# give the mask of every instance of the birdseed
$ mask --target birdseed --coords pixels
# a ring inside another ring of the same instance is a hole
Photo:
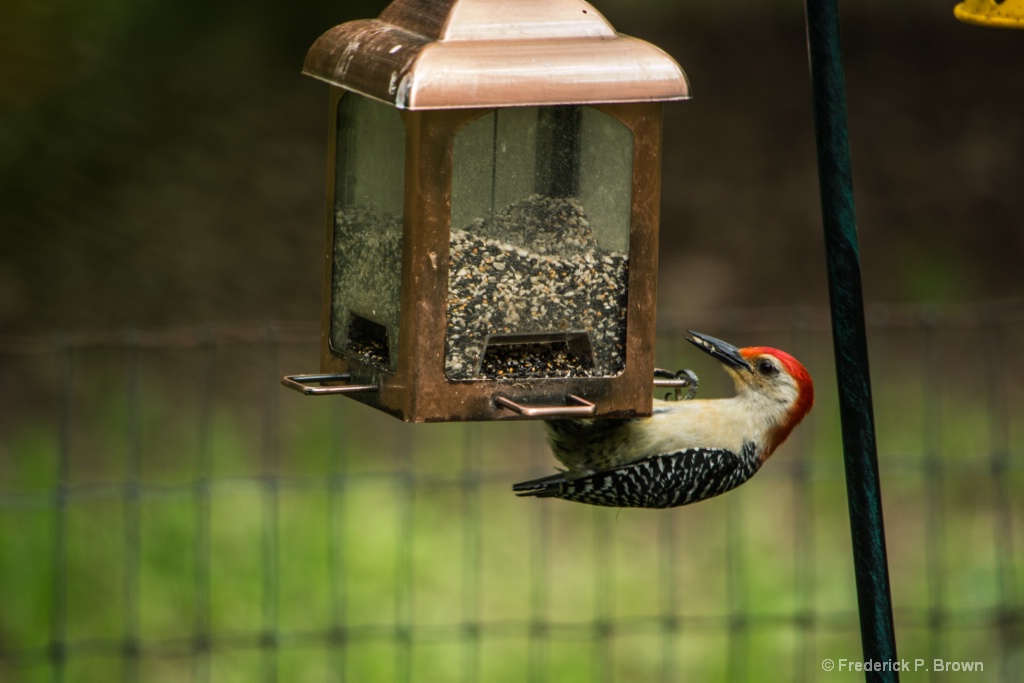
[[[514,344],[493,346],[489,348],[481,362],[480,376],[491,378],[513,378],[517,379],[540,378],[556,378],[590,376],[592,368],[591,356],[575,352],[569,348],[566,341],[540,344]]]
[[[610,376],[622,371],[624,364],[628,263],[626,254],[599,247],[578,201],[534,195],[505,209],[489,220],[476,219],[464,230],[453,230],[450,250],[448,315],[446,345],[446,374],[451,379],[519,379],[549,377]],[[594,358],[569,351],[564,343],[545,342],[487,346],[488,334],[542,334],[586,332]]]
[[[486,219],[478,219],[451,234],[445,363],[446,376],[454,380],[485,379],[512,380],[547,378],[614,376],[624,369],[628,268],[627,254],[599,246],[578,200],[533,195]],[[332,282],[332,346],[359,360],[389,370],[395,370],[398,333],[402,231],[400,218],[356,206],[337,207]],[[490,343],[490,335],[539,335],[537,343]],[[585,333],[591,353],[583,352],[563,339]]]
[[[402,231],[401,218],[359,206],[338,206],[335,213],[332,285],[332,315],[331,342],[334,347],[359,360],[379,367],[394,370],[396,356],[388,346],[394,346],[398,338]]]

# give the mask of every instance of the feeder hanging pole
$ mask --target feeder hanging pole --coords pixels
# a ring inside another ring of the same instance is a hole
[[[829,285],[830,304],[854,562],[864,659],[876,662],[897,662],[896,649],[885,540],[869,373],[867,345],[855,218],[844,78],[839,30],[838,0],[805,0],[819,179]],[[899,678],[896,671],[872,671],[865,674],[866,681],[896,682]]]

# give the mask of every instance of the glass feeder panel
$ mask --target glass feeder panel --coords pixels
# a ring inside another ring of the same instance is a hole
[[[352,358],[394,372],[397,361],[401,267],[405,131],[399,113],[391,107],[353,93],[346,93],[340,100],[337,112],[337,130],[330,341],[334,350]]]
[[[508,379],[615,376],[624,369],[633,148],[633,132],[617,119],[586,105],[498,109],[466,125],[454,139],[445,372],[453,380]]]

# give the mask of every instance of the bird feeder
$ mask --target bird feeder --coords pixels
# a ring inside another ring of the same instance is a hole
[[[1024,28],[1024,0],[965,0],[954,8],[954,15],[963,22],[984,26],[1007,28]]]
[[[328,178],[321,374],[285,377],[283,383],[309,394],[344,393],[407,421],[485,420],[559,416],[633,417],[651,414],[661,145],[661,102],[688,98],[687,78],[674,60],[649,43],[618,34],[591,5],[579,0],[396,0],[376,19],[342,23],[320,37],[307,54],[303,73],[329,83]]]

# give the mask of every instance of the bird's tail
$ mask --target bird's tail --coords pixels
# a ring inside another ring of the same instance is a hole
[[[512,488],[516,495],[522,497],[528,496],[539,497],[557,497],[561,489],[562,484],[566,483],[566,479],[564,473],[558,473],[556,474],[514,484]]]

